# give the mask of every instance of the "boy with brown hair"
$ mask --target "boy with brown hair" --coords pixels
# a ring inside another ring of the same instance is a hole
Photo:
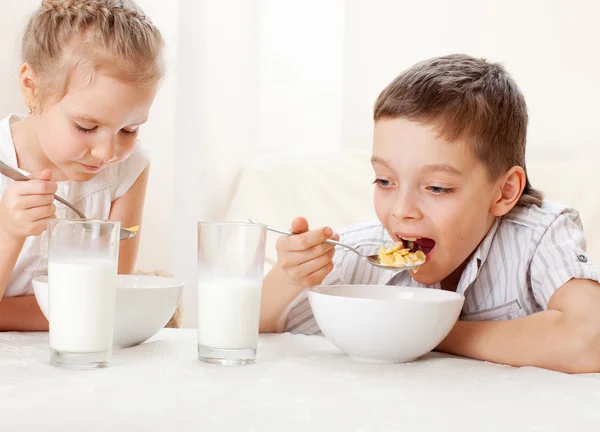
[[[305,289],[321,284],[379,284],[413,286],[455,291],[466,296],[460,320],[436,350],[479,359],[518,366],[530,365],[572,373],[600,371],[600,278],[586,253],[581,222],[577,210],[543,200],[542,194],[531,186],[524,167],[528,113],[522,93],[502,66],[464,55],[451,55],[420,62],[396,78],[380,95],[375,104],[372,164],[375,175],[374,203],[378,221],[354,225],[337,235],[328,227],[310,230],[304,217],[292,221],[293,237],[282,236],[277,241],[278,262],[264,280],[261,316],[261,332],[289,331],[312,334],[320,332],[311,312]],[[323,243],[326,238],[340,239],[367,255],[376,254],[382,244],[408,239],[427,255],[427,262],[416,271],[393,273],[371,267],[351,252]]]

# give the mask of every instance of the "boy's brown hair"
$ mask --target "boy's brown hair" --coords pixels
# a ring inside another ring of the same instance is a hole
[[[462,138],[467,140],[478,158],[487,166],[490,177],[493,181],[513,166],[521,166],[525,171],[525,156],[528,115],[524,97],[513,80],[501,65],[461,54],[454,54],[420,62],[401,74],[381,92],[374,106],[374,120],[404,118],[426,123],[434,123],[439,127],[440,135],[449,141]],[[532,188],[527,178],[525,189],[516,206],[541,205],[543,197],[542,192]]]

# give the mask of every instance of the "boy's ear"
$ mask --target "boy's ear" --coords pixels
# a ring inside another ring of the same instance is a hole
[[[37,108],[39,91],[38,88],[38,75],[29,63],[23,63],[19,70],[19,76],[20,86],[24,102],[30,111],[34,111]]]
[[[490,211],[494,216],[502,216],[508,213],[517,203],[522,194],[526,184],[526,175],[524,169],[518,165],[511,168],[497,180],[498,194],[496,198],[492,203]]]

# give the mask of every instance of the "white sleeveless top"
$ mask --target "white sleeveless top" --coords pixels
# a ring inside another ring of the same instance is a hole
[[[146,153],[137,145],[131,157],[124,161],[110,165],[89,181],[80,183],[72,181],[59,182],[57,194],[71,202],[89,218],[106,220],[109,216],[112,202],[125,194],[134,183],[149,163],[149,159]],[[38,274],[47,274],[47,232],[39,236],[27,238],[21,251],[4,295],[6,297],[26,295],[33,294],[31,280]],[[0,121],[0,160],[13,167],[18,168],[15,148],[11,133],[10,124],[24,118],[20,115],[12,114]],[[56,218],[77,218],[74,212],[55,200],[57,208]],[[14,181],[0,175],[0,199],[6,187]]]

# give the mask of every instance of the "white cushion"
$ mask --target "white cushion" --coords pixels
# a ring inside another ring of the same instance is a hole
[[[250,217],[279,228],[289,229],[293,217],[305,216],[312,227],[329,226],[336,230],[357,222],[376,219],[373,207],[373,172],[369,162],[371,154],[358,152],[354,153],[315,154],[309,153],[264,155],[250,159],[241,171],[235,193],[224,219],[234,221],[247,221]],[[528,161],[528,173],[533,186],[543,190],[548,198],[577,208],[581,214],[588,243],[588,251],[596,263],[600,263],[600,194],[597,189],[600,181],[593,162],[580,160],[560,161],[535,161]],[[279,234],[269,233],[266,253],[267,271],[276,260],[275,241]]]
[[[533,187],[542,191],[547,199],[574,207],[579,211],[582,221],[587,242],[587,249],[597,267],[600,266],[600,193],[599,189],[600,181],[598,174],[598,164],[591,160],[571,159],[563,161],[555,161],[533,160],[527,162],[528,175]]]

